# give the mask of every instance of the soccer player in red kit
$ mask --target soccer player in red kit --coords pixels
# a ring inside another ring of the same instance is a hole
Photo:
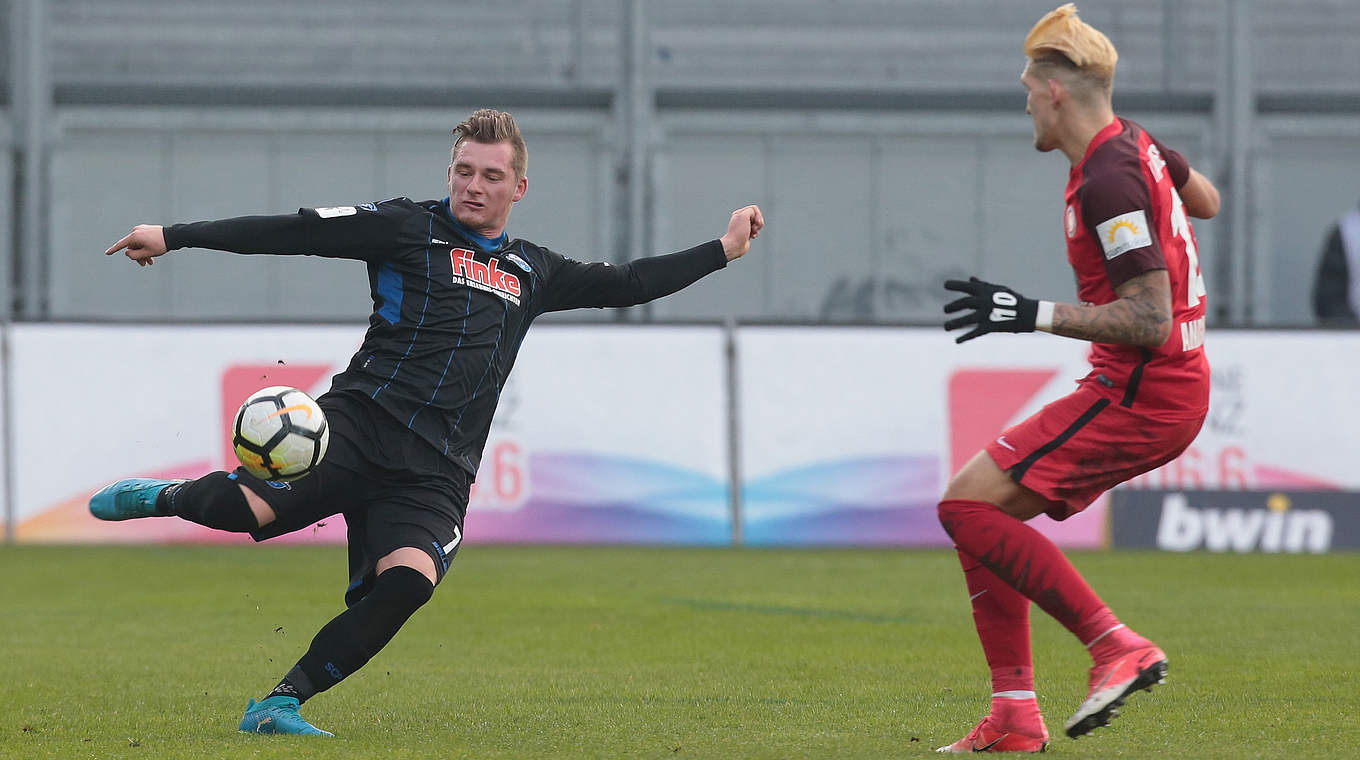
[[[1105,490],[1174,459],[1194,440],[1208,411],[1210,376],[1204,349],[1205,293],[1194,236],[1186,215],[1207,218],[1217,213],[1219,198],[1213,184],[1135,123],[1115,116],[1110,102],[1117,53],[1107,37],[1079,19],[1070,3],[1042,17],[1024,41],[1027,64],[1022,75],[1038,151],[1061,151],[1071,163],[1063,214],[1068,259],[1076,275],[1080,305],[1037,300],[979,279],[946,282],[945,288],[965,294],[945,307],[945,313],[964,312],[944,323],[945,329],[972,328],[955,340],[962,342],[989,332],[1047,332],[1091,342],[1091,371],[1073,392],[1005,431],[970,460],[952,479],[939,505],[940,522],[956,544],[993,687],[990,713],[968,735],[939,751],[1042,751],[1049,739],[1035,694],[1030,644],[1029,608],[1031,600],[1074,634],[1093,658],[1087,699],[1064,725],[1072,739],[1108,723],[1131,692],[1163,682],[1168,659],[1161,649],[1120,622],[1055,545],[1024,522],[1042,513],[1061,520],[1083,510]]]

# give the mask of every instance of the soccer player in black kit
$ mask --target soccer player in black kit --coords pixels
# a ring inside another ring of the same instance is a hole
[[[264,483],[241,468],[186,481],[127,479],[109,485],[91,497],[90,512],[104,521],[171,515],[216,529],[249,533],[257,542],[288,533],[338,513],[347,519],[350,580],[345,610],[320,629],[305,654],[265,699],[249,703],[239,728],[246,732],[332,735],[311,725],[298,714],[299,705],[363,667],[431,596],[459,547],[468,498],[500,393],[529,325],[540,313],[586,307],[620,307],[641,304],[678,291],[744,254],[765,223],[756,205],[733,211],[724,236],[681,252],[615,265],[574,261],[531,242],[509,238],[504,230],[512,207],[527,191],[527,148],[511,115],[483,108],[455,128],[446,199],[416,202],[403,198],[351,206],[299,210],[296,214],[245,217],[170,226],[139,225],[110,248],[145,266],[172,249],[196,247],[246,254],[305,254],[366,261],[374,309],[362,346],[319,401],[332,428],[328,453],[313,474],[289,484]]]

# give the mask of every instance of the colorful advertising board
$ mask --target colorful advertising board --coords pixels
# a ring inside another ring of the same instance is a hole
[[[722,327],[542,324],[530,332],[502,396],[470,504],[466,533],[468,541],[794,545],[949,546],[935,515],[936,502],[952,474],[999,432],[1072,389],[1087,370],[1084,343],[1045,336],[992,336],[958,345],[943,330],[847,327]],[[103,524],[87,515],[86,502],[92,491],[121,476],[190,477],[235,465],[227,430],[239,402],[259,387],[283,383],[319,395],[346,364],[361,338],[362,327],[13,325],[8,328],[8,483],[14,534],[19,541],[237,541],[243,539],[167,518]],[[1161,513],[1142,508],[1119,519],[1176,520],[1168,535],[1190,536],[1189,510],[1228,508],[1189,501],[1167,513],[1166,492],[1284,492],[1301,505],[1308,491],[1360,491],[1360,470],[1353,467],[1360,408],[1350,400],[1354,368],[1360,365],[1360,334],[1323,331],[1211,331],[1207,348],[1214,371],[1211,411],[1199,437],[1181,458],[1114,491],[1149,492]],[[1110,541],[1110,494],[1066,522],[1037,517],[1031,524],[1065,547],[1103,547]],[[344,541],[343,521],[335,518],[286,537],[283,541]],[[734,502],[733,471],[741,480]]]

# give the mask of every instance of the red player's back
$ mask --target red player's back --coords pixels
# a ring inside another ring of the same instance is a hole
[[[1162,411],[1203,416],[1208,411],[1209,367],[1204,352],[1206,296],[1194,235],[1176,187],[1185,185],[1190,166],[1180,154],[1166,147],[1135,123],[1118,117],[1093,139],[1083,160],[1072,169],[1066,191],[1064,223],[1069,261],[1077,276],[1079,299],[1098,306],[1117,300],[1116,288],[1135,276],[1157,269],[1166,269],[1171,285],[1173,323],[1170,338],[1155,350],[1094,342],[1090,357],[1093,371],[1082,381],[1116,403],[1150,412]]]

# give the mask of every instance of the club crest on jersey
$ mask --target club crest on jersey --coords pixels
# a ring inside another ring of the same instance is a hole
[[[1066,208],[1065,215],[1065,228],[1067,237],[1071,238],[1076,236],[1077,230],[1077,225],[1076,214],[1074,205],[1069,204]]]
[[[473,251],[461,248],[453,248],[450,253],[452,266],[453,284],[462,284],[494,294],[516,305],[520,305],[521,283],[515,275],[499,270],[499,260],[490,256],[486,262],[478,261]]]
[[[1152,244],[1152,239],[1144,210],[1141,209],[1116,216],[1096,226],[1096,231],[1106,259],[1111,260],[1128,251],[1146,247]]]

